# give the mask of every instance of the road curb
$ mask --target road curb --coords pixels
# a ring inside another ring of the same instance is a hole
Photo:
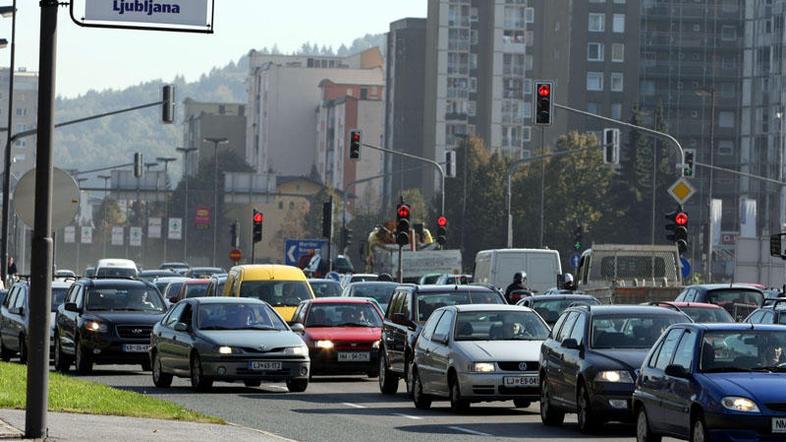
[[[1,419],[0,420],[0,440],[13,440],[22,438],[23,432]]]
[[[229,426],[250,431],[264,435],[268,437],[274,438],[278,440],[290,442],[299,442],[299,441],[281,436],[277,434],[258,429],[249,427],[231,422],[226,421],[226,425]]]

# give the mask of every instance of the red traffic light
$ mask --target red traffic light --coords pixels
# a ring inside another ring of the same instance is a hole
[[[440,216],[437,221],[438,226],[441,227],[446,227],[448,222],[446,217],[444,216]]]
[[[263,213],[257,212],[253,214],[253,221],[256,223],[262,223],[264,219]]]
[[[406,205],[400,205],[397,212],[399,218],[409,218],[410,216],[410,207]]]
[[[538,95],[541,97],[548,97],[551,93],[551,86],[548,84],[542,84],[538,86]]]
[[[688,216],[685,212],[680,212],[676,214],[674,219],[675,223],[679,226],[686,226],[688,223]]]
[[[361,136],[359,131],[353,131],[351,134],[351,141],[354,142],[360,142]]]

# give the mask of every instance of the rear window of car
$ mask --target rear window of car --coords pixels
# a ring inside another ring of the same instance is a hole
[[[736,321],[734,319],[725,309],[719,308],[684,307],[680,309],[689,316],[690,316],[693,321],[697,323],[732,323]]]
[[[312,282],[310,283],[316,297],[332,297],[341,296],[342,290],[341,285],[335,282],[331,281],[322,281],[318,282]]]
[[[626,315],[604,316],[596,316],[592,318],[591,334],[591,347],[595,349],[648,349],[652,347],[663,332],[672,325],[690,321],[681,314],[665,314],[661,315],[645,314],[628,314]]]
[[[100,288],[96,287],[90,289],[87,293],[87,297],[85,303],[86,310],[91,311],[137,311],[163,313],[166,309],[162,300],[157,290],[151,287]]]
[[[52,297],[51,312],[57,312],[58,307],[64,302],[66,294],[68,289],[64,288],[52,288]]]
[[[186,298],[204,297],[206,295],[208,284],[190,284],[186,286]]]
[[[742,320],[762,305],[764,298],[763,294],[755,290],[735,289],[726,289],[724,290],[714,290],[707,293],[705,301],[709,303],[721,306],[737,320]]]
[[[454,305],[477,304],[505,304],[504,299],[497,293],[493,291],[485,291],[454,290],[447,292],[437,292],[419,293],[417,297],[417,314],[418,322],[424,323],[435,310],[442,307]]]
[[[241,283],[239,297],[245,297],[256,298],[266,302],[273,306],[298,306],[301,301],[311,299],[311,293],[309,287],[305,281],[245,281]]]
[[[98,269],[96,276],[100,278],[129,278],[137,276],[137,272],[135,269],[118,267],[103,267]]]

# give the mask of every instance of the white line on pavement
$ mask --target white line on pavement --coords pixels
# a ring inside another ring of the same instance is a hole
[[[392,413],[393,415],[406,418],[408,419],[417,420],[422,420],[422,418],[417,416],[415,416],[399,413]]]
[[[486,433],[469,429],[464,428],[456,426],[448,426],[449,429],[474,435],[481,436],[493,436],[490,434]]]
[[[368,408],[366,406],[351,403],[345,402],[344,401],[343,405],[353,408],[361,409]]]

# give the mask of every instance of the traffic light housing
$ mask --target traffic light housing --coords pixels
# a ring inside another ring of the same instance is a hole
[[[683,171],[683,177],[694,177],[695,155],[695,151],[691,149],[685,150],[685,163]]]
[[[446,245],[447,241],[447,227],[448,221],[445,216],[440,216],[437,221],[438,228],[437,229],[437,241],[440,246]]]
[[[676,210],[666,215],[667,222],[666,227],[667,233],[666,238],[670,241],[674,242],[677,247],[681,255],[687,252],[688,248],[688,214],[679,206]]]
[[[399,246],[403,247],[410,244],[410,231],[411,223],[410,225],[411,207],[404,203],[402,203],[397,206],[396,242]]]
[[[323,203],[322,229],[322,236],[326,238],[332,238],[332,201],[327,202]]]
[[[574,231],[573,240],[573,247],[576,252],[583,250],[583,226],[577,225]]]
[[[355,129],[350,131],[349,155],[350,159],[357,160],[360,158],[360,153],[362,142],[362,131]]]
[[[343,250],[350,246],[352,242],[352,230],[347,227],[343,227],[345,228],[342,228],[341,241],[341,249]]]
[[[144,162],[143,158],[143,154],[137,151],[134,155],[134,162],[133,167],[134,177],[138,178],[142,177],[143,173]]]
[[[236,248],[237,248],[239,244],[238,229],[238,222],[236,221],[230,225],[230,241],[231,247]]]
[[[174,123],[175,119],[175,90],[173,85],[163,85],[162,114],[162,122],[168,124]]]
[[[262,237],[264,217],[263,213],[255,209],[253,211],[253,216],[252,220],[253,224],[253,242],[256,243],[262,241]]]
[[[554,91],[553,82],[545,81],[535,83],[536,106],[535,121],[535,125],[544,126],[549,126],[552,124],[553,110],[554,109],[553,96]]]

